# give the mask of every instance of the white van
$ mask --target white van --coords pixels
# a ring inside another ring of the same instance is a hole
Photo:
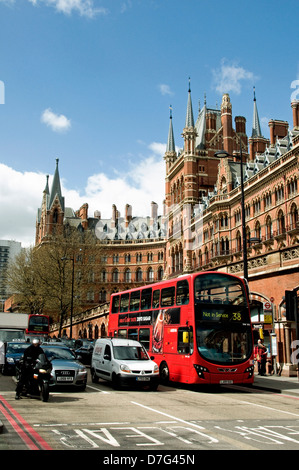
[[[156,390],[159,383],[159,369],[156,363],[151,360],[145,348],[137,341],[121,338],[100,338],[95,343],[92,357],[91,368],[92,381],[95,383],[101,378],[112,382],[114,388],[119,388],[123,385],[148,385],[151,390]]]

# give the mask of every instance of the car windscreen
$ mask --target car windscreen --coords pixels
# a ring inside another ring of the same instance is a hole
[[[137,346],[113,346],[113,350],[114,358],[120,360],[149,360],[149,356],[148,356],[146,351],[143,347]]]
[[[63,348],[47,346],[48,347],[42,347],[46,355],[49,360],[57,359],[62,360],[75,360],[75,355],[69,350],[65,348]]]

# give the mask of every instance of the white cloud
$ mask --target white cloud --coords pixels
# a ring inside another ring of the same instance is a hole
[[[41,116],[41,122],[43,122],[55,132],[64,132],[70,129],[71,125],[71,121],[65,116],[61,114],[62,115],[60,115],[53,113],[49,107],[48,109],[44,110]]]
[[[149,216],[151,209],[150,205],[152,201],[158,203],[160,215],[162,211],[162,203],[164,199],[165,166],[162,156],[165,151],[166,144],[153,143],[149,147],[150,151],[147,156],[141,156],[138,165],[131,163],[131,170],[125,173],[116,172],[114,177],[110,178],[102,172],[89,177],[85,188],[80,192],[67,186],[62,174],[60,174],[62,195],[65,199],[65,205],[77,211],[84,202],[89,204],[89,216],[93,217],[94,211],[99,210],[104,218],[111,218],[112,212],[112,205],[115,204],[123,216],[126,203],[131,204],[133,216]],[[37,212],[41,206],[43,191],[46,184],[46,175],[41,173],[27,172],[23,173],[0,163],[1,180],[0,195],[1,204],[0,209],[0,217],[2,222],[0,226],[0,239],[5,239],[19,241],[25,246],[34,245],[35,239],[35,228]],[[52,175],[49,179],[49,187],[51,191]]]
[[[36,6],[40,3],[45,5],[54,7],[57,11],[65,14],[69,15],[75,12],[80,14],[80,16],[85,16],[91,18],[99,14],[107,14],[108,10],[105,8],[98,8],[94,7],[94,2],[91,0],[27,0],[31,3]]]
[[[132,1],[130,0],[126,0],[128,1],[124,1],[121,6],[121,13],[127,12],[126,11],[130,8],[132,8],[133,4],[132,6]]]
[[[42,193],[45,186],[46,178],[44,174],[31,172],[21,173],[5,165],[0,163],[1,182],[0,189],[0,197],[1,203],[0,214],[2,222],[0,226],[0,238],[10,240],[21,241],[24,246],[34,245],[36,213],[41,204]]]
[[[169,85],[165,84],[159,84],[158,86],[159,90],[162,95],[173,95],[173,93],[170,88]]]
[[[85,190],[84,202],[89,203],[89,208],[90,216],[93,216],[94,210],[99,210],[104,218],[110,218],[112,213],[112,204],[115,204],[120,213],[124,215],[125,206],[129,203],[132,207],[132,212],[133,216],[145,216],[150,215],[150,205],[153,200],[158,204],[160,213],[162,213],[162,204],[165,196],[165,164],[162,156],[165,152],[166,144],[153,143],[149,145],[150,155],[146,156],[140,156],[138,166],[136,163],[129,163],[129,169],[125,174],[115,170],[115,178],[108,178],[103,172],[89,177],[87,183]],[[64,194],[66,202],[68,195]]]
[[[233,92],[237,94],[241,94],[241,81],[247,81],[252,82],[258,78],[251,72],[246,70],[242,67],[233,62],[229,63],[226,59],[222,59],[220,68],[212,70],[213,76],[213,83],[216,90],[221,93],[226,93]]]

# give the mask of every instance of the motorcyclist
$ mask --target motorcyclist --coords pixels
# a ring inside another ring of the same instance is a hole
[[[32,376],[34,366],[36,361],[40,354],[44,354],[44,352],[40,345],[40,341],[38,338],[34,338],[31,345],[24,351],[23,358],[23,362],[21,367],[21,371],[18,383],[17,383],[15,400],[21,398],[21,394],[23,387],[26,382],[28,377]]]

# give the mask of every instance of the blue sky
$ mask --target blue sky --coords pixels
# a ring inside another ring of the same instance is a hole
[[[103,217],[111,217],[113,202],[123,215],[126,202],[133,206],[133,215],[150,215],[150,201],[158,202],[161,213],[164,194],[165,169],[163,160],[169,125],[169,105],[173,107],[173,122],[176,146],[183,147],[181,135],[185,120],[189,76],[191,80],[193,109],[196,120],[199,100],[202,105],[206,94],[207,106],[220,106],[223,92],[230,94],[234,115],[246,116],[247,134],[251,134],[253,106],[253,85],[256,89],[257,104],[264,136],[269,137],[268,122],[271,118],[286,120],[292,125],[291,96],[299,99],[298,0],[290,0],[283,4],[275,0],[228,1],[216,0],[72,0],[0,0],[0,166],[1,176],[0,199],[0,238],[21,241],[23,245],[34,243],[36,213],[40,205],[47,174],[53,175],[57,157],[66,205],[77,209],[85,202],[89,202],[91,217],[94,210],[100,210]]]

